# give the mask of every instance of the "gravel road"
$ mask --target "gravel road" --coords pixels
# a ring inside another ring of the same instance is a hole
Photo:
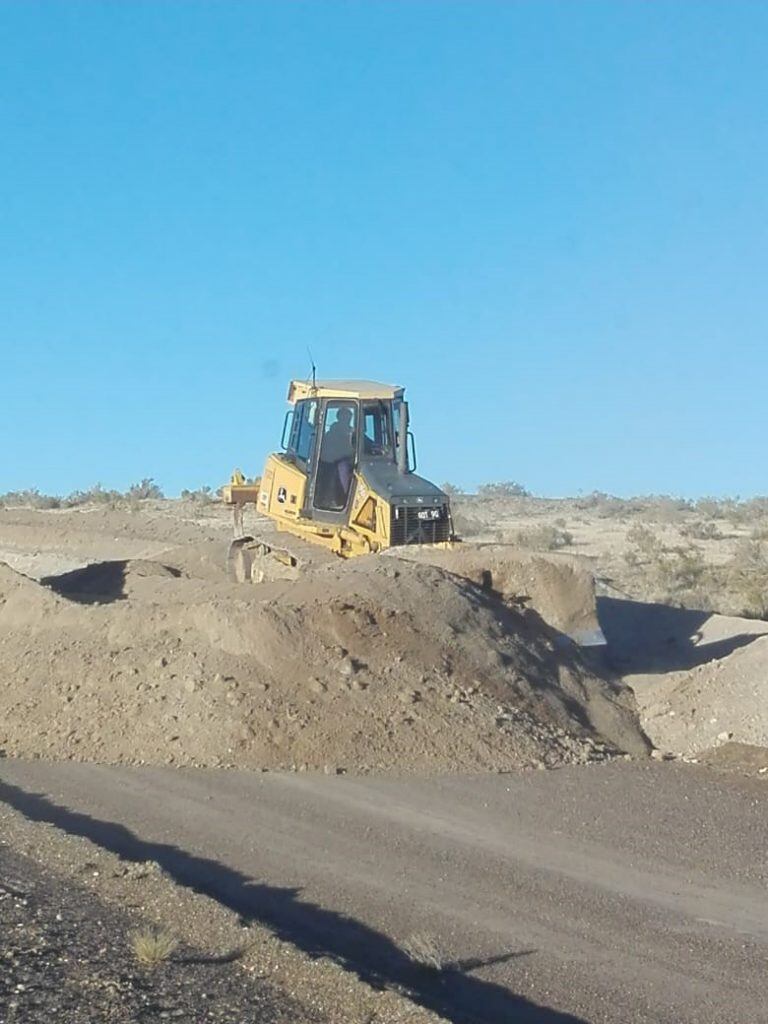
[[[65,879],[45,872],[29,858],[14,854],[0,846],[0,934],[3,938],[0,954],[0,1024],[95,1024],[133,1024],[156,1021],[172,1021],[178,1023],[230,1024],[234,1021],[258,1020],[262,1024],[326,1024],[325,1019],[309,1014],[266,981],[249,979],[233,957],[207,957],[192,949],[177,947],[167,961],[150,968],[137,963],[130,949],[130,934],[148,930],[144,921],[103,904],[89,892]]]
[[[729,776],[696,766],[624,762],[547,772],[431,778],[358,778],[5,761],[0,764],[0,797],[32,817],[50,821],[134,859],[158,861],[175,879],[207,891],[248,918],[261,920],[304,949],[338,958],[370,980],[408,987],[417,1000],[457,1022],[536,1024],[721,1024],[768,1021],[765,980],[768,951],[768,789],[765,780]],[[446,966],[439,974],[413,967],[401,947],[413,935],[427,935],[439,944]]]

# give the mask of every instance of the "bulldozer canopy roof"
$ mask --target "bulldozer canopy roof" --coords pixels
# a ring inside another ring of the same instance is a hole
[[[403,397],[404,387],[363,380],[318,380],[314,384],[310,381],[293,380],[290,384],[287,400],[291,403],[310,397],[324,398],[375,399],[394,399]]]

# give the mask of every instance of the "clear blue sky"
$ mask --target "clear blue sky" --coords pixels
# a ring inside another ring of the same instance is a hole
[[[307,374],[309,345],[323,376],[365,376],[407,385],[424,475],[472,487],[482,480],[515,479],[543,495],[579,491],[766,494],[768,409],[768,3],[735,1],[519,2],[321,2],[45,2],[0,0],[0,491],[34,485],[56,493],[100,482],[120,488],[151,475],[169,491],[223,481],[235,464],[254,474],[280,437],[287,380]]]

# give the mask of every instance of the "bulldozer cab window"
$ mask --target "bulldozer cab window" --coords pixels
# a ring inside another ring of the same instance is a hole
[[[320,509],[330,511],[341,511],[346,508],[352,482],[352,473],[357,445],[357,406],[355,402],[343,401],[329,401],[326,406],[322,439],[317,470],[317,480],[315,490],[315,505]]]
[[[311,457],[317,425],[318,405],[317,400],[305,400],[296,403],[289,447],[289,451],[293,453],[297,459],[307,463]]]
[[[390,411],[387,403],[380,401],[373,403],[365,403],[362,408],[363,434],[363,456],[392,456]]]

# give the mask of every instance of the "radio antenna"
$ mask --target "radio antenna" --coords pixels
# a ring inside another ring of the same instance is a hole
[[[312,385],[314,389],[316,386],[316,367],[313,356],[311,351],[308,346],[307,349],[310,360],[312,376]]]

